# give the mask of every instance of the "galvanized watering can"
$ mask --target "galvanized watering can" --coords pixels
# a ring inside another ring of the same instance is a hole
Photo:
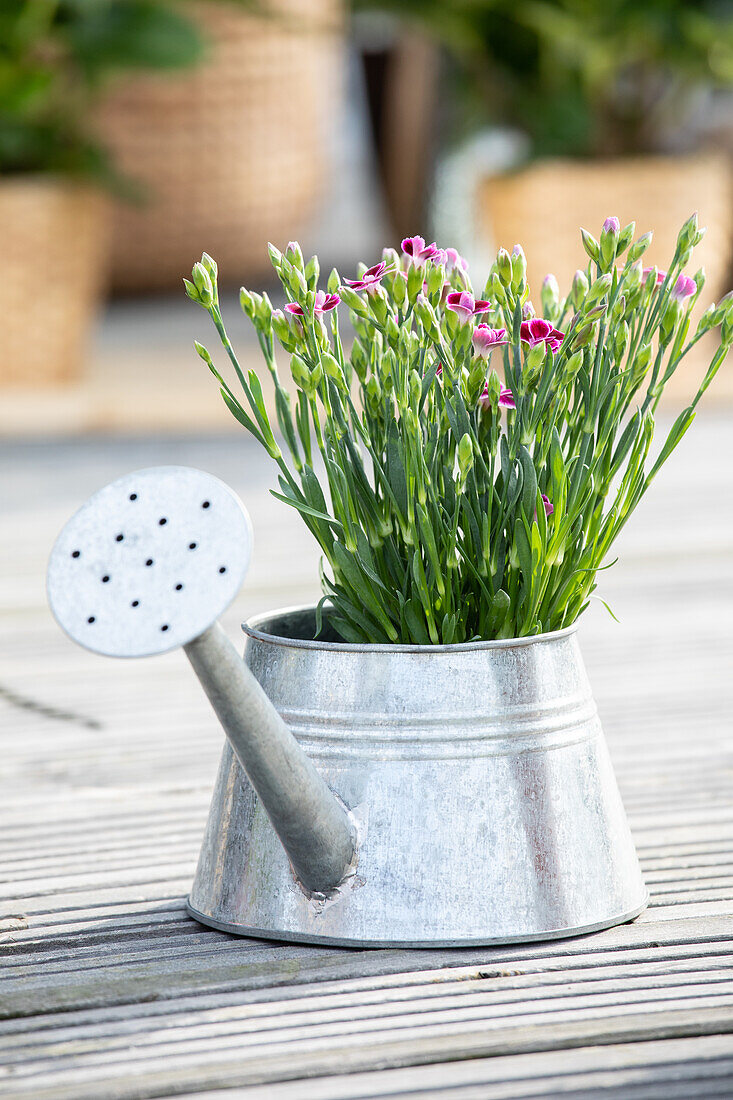
[[[442,646],[346,644],[327,623],[316,641],[314,608],[293,608],[246,622],[244,662],[215,620],[238,592],[249,562],[252,525],[232,491],[212,476],[183,466],[140,470],[103,488],[69,521],[55,544],[49,566],[48,589],[51,608],[68,635],[89,649],[112,656],[144,656],[183,646],[228,736],[188,906],[191,916],[220,930],[265,938],[364,947],[493,944],[564,937],[631,920],[646,906],[647,896],[573,628],[532,638]]]

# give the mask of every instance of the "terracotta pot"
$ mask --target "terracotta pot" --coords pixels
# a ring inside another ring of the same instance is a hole
[[[527,256],[530,285],[537,298],[543,275],[553,271],[563,288],[569,284],[575,270],[588,264],[577,227],[581,224],[597,237],[605,216],[617,215],[623,225],[635,219],[638,235],[651,229],[655,236],[643,262],[666,268],[673,254],[678,230],[689,215],[697,210],[701,225],[707,226],[707,235],[692,257],[691,268],[705,267],[708,279],[706,294],[712,298],[726,290],[724,283],[729,270],[733,214],[730,161],[726,157],[711,153],[692,157],[647,157],[599,162],[582,162],[562,159],[542,161],[513,174],[486,179],[480,190],[480,214],[486,231],[497,247],[521,243]]]
[[[85,185],[40,176],[9,178],[0,182],[0,236],[2,240],[3,287],[3,326],[0,359],[0,384],[31,387],[74,381],[83,370],[85,343],[98,301],[103,271],[106,236],[105,199],[101,194]]]
[[[328,122],[340,60],[340,0],[267,0],[265,16],[256,16],[210,0],[193,6],[212,45],[210,59],[194,71],[175,75],[138,77],[121,87],[104,107],[98,125],[122,172],[142,185],[144,199],[140,205],[118,204],[115,210],[111,276],[114,287],[139,290],[181,286],[181,280],[205,249],[217,259],[223,280],[239,280],[269,270],[266,247],[268,239],[284,244],[298,233],[312,212],[328,170],[327,142]]]

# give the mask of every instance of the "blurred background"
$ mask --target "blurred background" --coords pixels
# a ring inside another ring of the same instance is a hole
[[[184,297],[181,280],[204,249],[218,261],[233,335],[254,362],[258,351],[236,302],[238,285],[271,291],[266,243],[299,239],[305,252],[319,251],[321,268],[352,276],[357,260],[376,263],[382,248],[416,232],[462,251],[480,288],[496,247],[523,244],[533,285],[552,270],[563,286],[584,259],[577,226],[596,232],[608,213],[655,233],[649,261],[666,267],[681,222],[695,209],[709,234],[697,253],[709,277],[701,306],[733,287],[733,17],[727,0],[144,0],[3,0],[0,10],[0,230],[3,336],[0,345],[0,433],[7,439],[93,434],[237,431],[191,341],[209,339],[208,319]],[[670,390],[675,401],[693,392],[705,365],[704,357],[684,363]],[[732,368],[727,366],[706,398],[711,404],[733,401]]]

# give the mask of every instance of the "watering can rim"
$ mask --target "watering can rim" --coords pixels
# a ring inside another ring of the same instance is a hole
[[[536,643],[548,643],[567,638],[578,631],[579,620],[562,629],[518,638],[473,641],[438,645],[407,643],[363,643],[333,642],[293,638],[268,632],[263,626],[272,620],[299,613],[315,611],[316,604],[303,604],[274,609],[253,616],[241,624],[241,628],[248,638],[283,647],[335,653],[339,652],[355,654],[368,653],[400,653],[425,655],[466,652],[480,650],[499,650],[524,647]]]

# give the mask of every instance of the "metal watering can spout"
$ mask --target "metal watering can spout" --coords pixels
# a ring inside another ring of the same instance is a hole
[[[240,500],[222,481],[189,467],[153,467],[124,476],[96,493],[67,523],[54,545],[48,568],[48,601],[58,622],[73,640],[95,652],[118,657],[147,656],[183,647],[210,700],[235,753],[263,805],[287,853],[299,883],[310,893],[329,893],[343,881],[355,861],[356,839],[351,817],[304,752],[216,620],[237,594],[249,566],[252,544],[251,521]]]

